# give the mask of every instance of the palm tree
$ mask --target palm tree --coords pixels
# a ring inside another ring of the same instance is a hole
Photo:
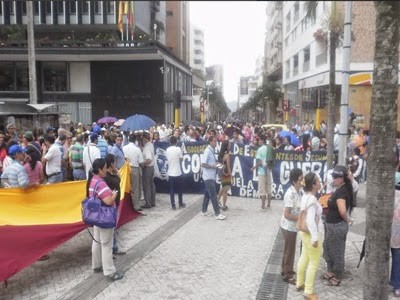
[[[375,1],[376,17],[375,50],[372,95],[369,156],[367,163],[368,173],[366,216],[366,254],[363,299],[367,300],[380,299],[388,299],[389,255],[389,247],[393,210],[396,154],[394,150],[396,146],[395,141],[396,137],[397,117],[399,46],[400,3],[395,1]]]
[[[330,62],[329,85],[328,113],[327,132],[327,139],[328,143],[327,150],[327,165],[328,169],[332,168],[334,159],[333,152],[334,137],[335,117],[338,105],[338,100],[336,96],[336,84],[335,80],[336,64],[336,49],[339,44],[339,37],[343,34],[344,22],[343,14],[340,13],[337,9],[337,5],[336,1],[331,1],[331,10],[326,20],[322,20],[329,33],[329,58]],[[316,10],[319,1],[305,1],[305,8],[307,12],[307,17],[311,18],[315,20],[316,16]]]

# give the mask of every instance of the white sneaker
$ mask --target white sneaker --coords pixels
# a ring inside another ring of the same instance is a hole
[[[213,214],[207,211],[206,212],[202,212],[201,214],[202,216],[211,217],[213,216]]]
[[[222,220],[226,219],[226,216],[221,214],[220,214],[214,218],[217,220]]]

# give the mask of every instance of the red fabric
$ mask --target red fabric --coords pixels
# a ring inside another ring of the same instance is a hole
[[[79,222],[72,224],[33,225],[23,226],[9,226],[11,225],[0,226],[0,239],[1,243],[0,250],[0,282],[6,280],[23,269],[29,266],[40,258],[71,238],[87,227],[83,222]],[[124,199],[121,203],[119,210],[118,228],[141,215],[133,210],[130,193],[126,193]]]

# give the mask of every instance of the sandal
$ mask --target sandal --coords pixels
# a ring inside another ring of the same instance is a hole
[[[290,284],[295,285],[296,283],[296,278],[292,276],[290,277],[283,278],[284,281]]]
[[[326,283],[326,285],[331,286],[339,286],[341,282],[341,280],[339,280],[334,276],[330,278]]]
[[[303,294],[304,299],[311,300],[318,300],[319,298],[317,294]]]
[[[304,286],[304,285],[300,286],[296,286],[296,291],[298,292],[303,291],[305,287]]]
[[[123,274],[116,272],[115,273],[110,275],[106,276],[107,281],[114,281],[119,280],[123,278]]]
[[[400,297],[400,289],[395,289],[393,290],[394,296],[395,297]]]
[[[327,273],[325,273],[322,275],[322,279],[327,280],[329,281],[330,279],[335,277],[335,275],[331,275],[331,276]]]

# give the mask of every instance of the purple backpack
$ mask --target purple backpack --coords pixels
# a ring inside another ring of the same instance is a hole
[[[96,226],[102,228],[115,228],[117,221],[117,211],[115,206],[110,206],[104,205],[100,199],[96,197],[97,193],[97,188],[101,180],[98,180],[95,185],[92,197],[87,197],[82,203],[82,219],[85,224],[92,226]]]

